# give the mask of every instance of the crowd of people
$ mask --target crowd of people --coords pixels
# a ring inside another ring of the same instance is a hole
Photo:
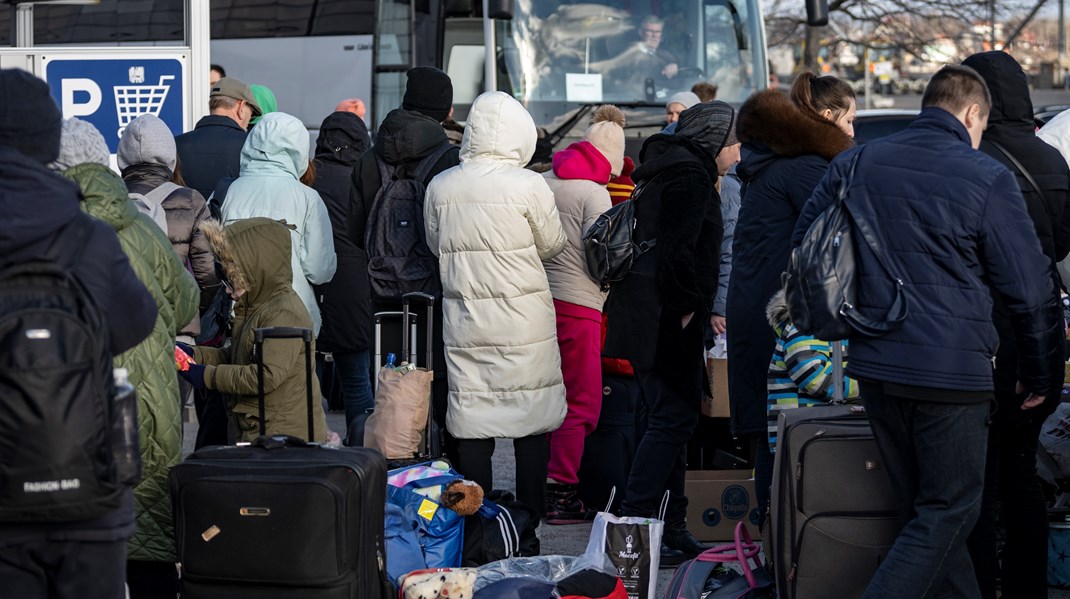
[[[1040,426],[1059,400],[1064,360],[1057,263],[1070,251],[1070,169],[1064,156],[1033,134],[1028,86],[1022,68],[1005,52],[985,52],[937,72],[926,89],[921,114],[906,131],[857,148],[852,140],[856,101],[846,81],[802,73],[788,95],[773,89],[755,92],[738,110],[715,99],[712,84],[674,95],[665,104],[670,128],[645,140],[636,165],[625,154],[625,114],[615,106],[599,107],[582,139],[552,154],[548,167],[533,169],[540,134],[526,109],[508,93],[488,92],[475,99],[457,144],[451,79],[437,68],[410,69],[404,99],[370,138],[361,100],[343,100],[321,125],[313,157],[302,121],[280,110],[271,91],[213,71],[208,116],[177,138],[152,114],[134,119],[119,139],[115,172],[101,132],[74,117],[63,121],[45,83],[20,70],[0,70],[0,212],[8,223],[0,237],[5,264],[68,255],[72,270],[102,311],[115,366],[126,368],[136,389],[142,474],[118,507],[99,517],[72,523],[0,523],[1,596],[118,596],[125,581],[133,598],[175,595],[177,580],[167,473],[181,458],[183,400],[192,393],[199,424],[197,447],[251,440],[261,433],[306,436],[304,344],[275,342],[263,350],[265,411],[260,413],[253,331],[264,326],[311,328],[321,374],[329,354],[349,425],[373,408],[372,313],[400,308],[399,284],[418,284],[435,296],[434,332],[417,348],[434,354],[433,416],[446,435],[444,452],[463,475],[490,490],[495,439],[514,440],[517,497],[552,525],[589,521],[594,515],[578,492],[584,441],[598,427],[605,359],[616,359],[641,389],[644,417],[620,509],[624,516],[654,517],[667,490],[662,563],[676,565],[706,549],[686,527],[685,451],[708,389],[703,355],[709,334],[727,335],[732,434],[752,441],[759,510],[769,507],[778,412],[844,397],[863,402],[895,492],[905,527],[864,594],[868,597],[995,597],[999,574],[1004,596],[1044,597],[1047,521],[1034,461]],[[832,345],[794,327],[783,297],[781,275],[810,224],[832,203],[845,178],[854,214],[870,223],[888,264],[859,247],[860,310],[879,312],[899,285],[910,309],[902,327],[879,337],[852,336],[844,380],[832,378]],[[633,239],[646,247],[624,278],[607,289],[588,269],[582,236],[599,216],[630,195],[637,204]],[[422,196],[422,212],[388,221],[376,212],[402,180]],[[409,242],[405,278],[379,249],[396,238]],[[315,403],[314,441],[329,439],[323,405]],[[672,78],[676,67],[652,45],[648,54]],[[996,521],[1007,528],[1002,563],[996,553]],[[662,23],[648,20],[641,34],[656,43]],[[175,346],[194,360],[175,375]]]

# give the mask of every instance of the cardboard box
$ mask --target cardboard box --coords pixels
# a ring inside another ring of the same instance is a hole
[[[745,522],[752,539],[759,539],[757,524],[758,517],[753,478],[750,470],[706,470],[702,471],[686,471],[685,492],[688,499],[687,518],[688,529],[699,541],[732,541],[736,524],[741,521]]]
[[[728,418],[730,414],[728,387],[727,358],[707,357],[706,365],[711,387],[711,397],[703,397],[702,408],[702,414],[709,417],[722,418]]]

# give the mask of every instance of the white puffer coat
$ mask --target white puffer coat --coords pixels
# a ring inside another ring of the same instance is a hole
[[[541,176],[524,168],[534,151],[537,136],[533,120],[517,101],[503,92],[490,92],[477,97],[469,115],[460,151],[460,165],[438,175],[430,182],[425,202],[426,242],[439,258],[443,290],[444,339],[449,377],[448,431],[457,438],[516,438],[554,431],[567,413],[551,293],[541,261],[559,253],[566,244],[553,194]]]

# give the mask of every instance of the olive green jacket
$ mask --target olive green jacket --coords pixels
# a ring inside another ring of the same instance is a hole
[[[175,561],[168,477],[169,469],[180,461],[182,448],[181,405],[174,358],[174,341],[179,328],[197,315],[199,292],[196,282],[175,254],[167,237],[149,217],[140,213],[129,199],[127,188],[120,177],[101,164],[87,163],[69,169],[63,174],[79,185],[85,198],[81,208],[88,214],[109,224],[116,230],[121,246],[138,278],[151,293],[157,305],[158,315],[152,334],[135,347],[114,358],[114,367],[127,369],[136,390],[142,474],[140,482],[134,487],[137,530],[128,545],[128,558],[132,560],[159,561]]]
[[[205,383],[208,388],[219,390],[226,395],[230,421],[229,434],[231,442],[250,441],[259,436],[258,395],[258,373],[253,351],[255,329],[269,327],[298,327],[312,329],[312,320],[304,304],[291,285],[291,235],[286,226],[266,217],[236,220],[222,229],[214,220],[201,226],[232,287],[245,290],[236,303],[231,346],[224,348],[196,347],[194,360],[205,365]],[[266,432],[272,435],[283,434],[308,439],[307,395],[304,342],[298,339],[269,339],[264,346],[265,375],[264,379]],[[312,376],[314,442],[326,440],[326,423],[317,376]]]

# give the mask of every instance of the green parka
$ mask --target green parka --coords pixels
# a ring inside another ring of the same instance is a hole
[[[253,356],[254,330],[266,327],[293,327],[312,328],[312,320],[304,304],[291,285],[291,234],[285,225],[269,218],[252,218],[235,221],[224,228],[215,221],[208,221],[201,226],[232,287],[245,292],[236,302],[232,344],[225,348],[195,347],[195,361],[206,366],[204,375],[206,388],[222,391],[226,397],[230,423],[228,434],[231,442],[250,441],[259,436],[257,365]],[[298,339],[267,340],[264,349],[265,379],[266,430],[268,434],[286,434],[305,439],[308,435],[304,342]],[[314,401],[315,442],[326,440],[326,422],[321,401]],[[321,397],[317,377],[312,376],[313,398]]]
[[[157,319],[151,335],[132,349],[114,358],[114,367],[128,369],[131,383],[136,387],[142,476],[135,489],[136,531],[128,545],[128,558],[134,560],[157,561],[175,561],[172,518],[168,481],[169,469],[180,461],[182,448],[181,405],[174,358],[174,341],[179,328],[197,315],[199,292],[196,282],[175,254],[167,237],[149,217],[140,213],[129,199],[127,188],[120,177],[101,164],[85,163],[68,169],[64,174],[79,185],[85,198],[81,208],[88,214],[109,224],[116,230],[121,246],[138,278],[152,294],[158,309]]]

